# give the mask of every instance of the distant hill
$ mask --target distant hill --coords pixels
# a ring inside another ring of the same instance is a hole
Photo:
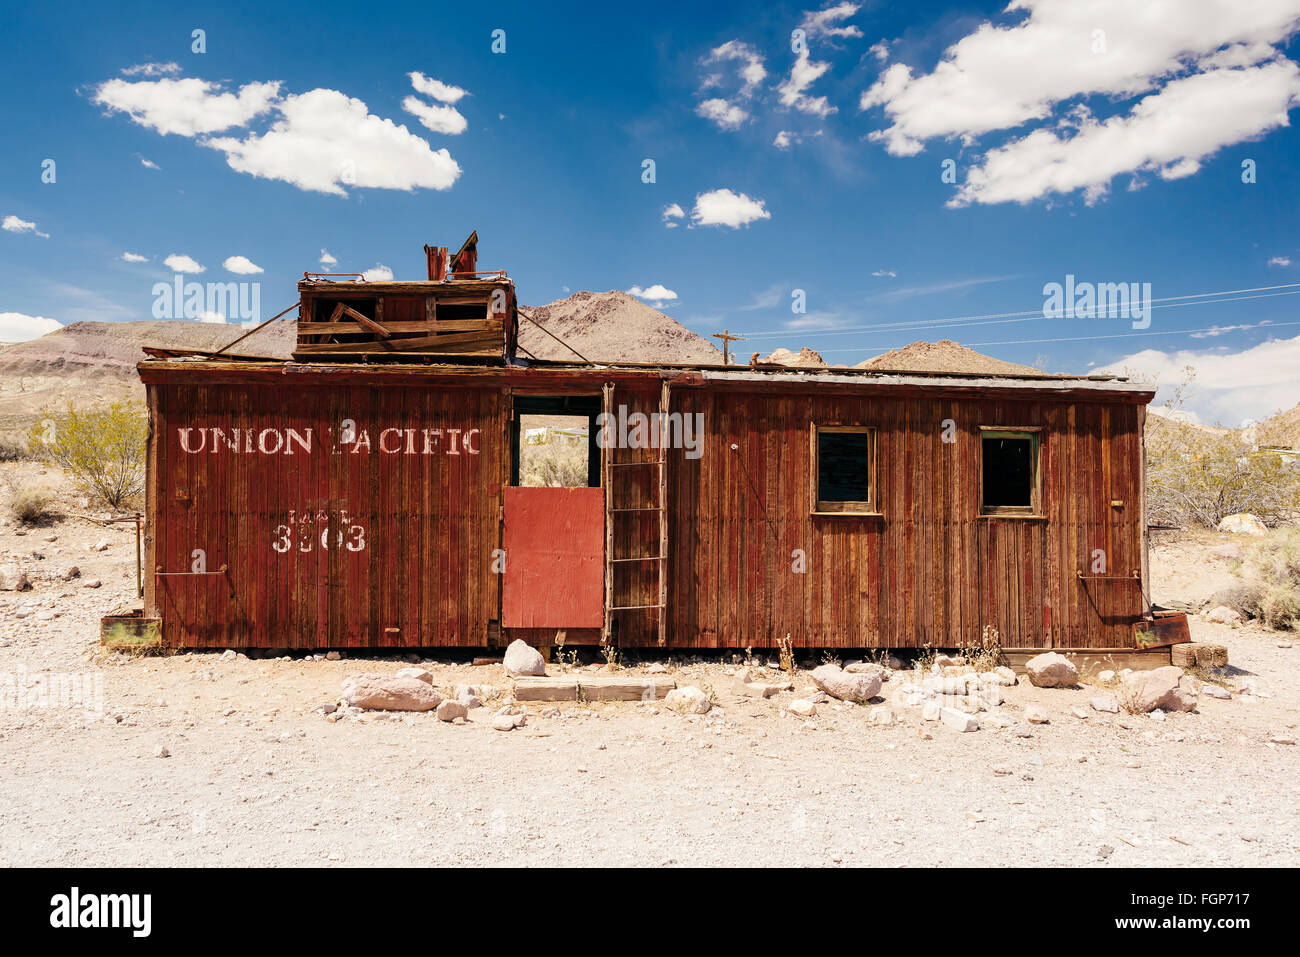
[[[581,291],[566,298],[538,307],[520,306],[519,343],[525,353],[540,359],[579,361],[577,355],[526,319],[525,314],[590,360],[706,364],[722,364],[723,358],[721,351],[670,317],[619,291],[596,293]]]
[[[144,356],[142,346],[216,350],[245,332],[241,327],[214,323],[165,320],[132,322],[75,322],[37,339],[0,347],[0,429],[22,428],[38,414],[53,409],[61,409],[71,401],[78,405],[101,404],[144,395],[135,367]],[[296,337],[296,322],[278,322],[249,337],[231,351],[238,353],[288,358]]]
[[[1300,449],[1300,403],[1289,410],[1279,413],[1260,423],[1255,428],[1255,441],[1261,444],[1286,446]]]
[[[857,364],[852,368],[899,372],[937,372],[941,373],[1023,375],[1038,377],[1050,377],[1048,373],[1034,367],[999,360],[963,346],[951,340],[944,339],[934,343],[918,341]]]
[[[785,348],[778,348],[760,360],[764,363],[770,363],[799,368],[826,368],[827,364],[821,355],[808,347],[803,347],[797,353]]]

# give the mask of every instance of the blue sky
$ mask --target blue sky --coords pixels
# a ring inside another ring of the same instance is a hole
[[[54,321],[151,319],[155,285],[192,263],[191,281],[259,281],[263,318],[295,301],[294,282],[328,250],[339,270],[389,269],[398,278],[423,278],[422,243],[455,245],[477,228],[482,268],[507,267],[525,303],[542,304],[577,290],[633,289],[698,333],[730,330],[751,337],[740,353],[806,346],[847,365],[916,339],[954,338],[990,354],[1063,372],[1125,367],[1172,385],[1189,362],[1199,369],[1190,407],[1201,419],[1233,423],[1300,402],[1300,286],[1157,304],[1145,329],[1120,318],[1042,318],[1046,283],[1148,283],[1155,299],[1300,284],[1300,139],[1290,120],[1300,96],[1300,0],[1145,0],[1028,0],[1012,11],[997,3],[863,3],[818,4],[497,5],[460,14],[452,5],[242,4],[6,5],[0,80],[7,93],[0,184],[0,340],[40,334]],[[493,52],[493,31],[504,30],[504,52]],[[791,311],[800,289],[807,311]]]

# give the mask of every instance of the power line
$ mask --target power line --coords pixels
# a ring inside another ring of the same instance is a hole
[[[1013,322],[1048,320],[1041,307],[1033,310],[922,320],[891,322],[841,328],[823,331],[792,329],[775,332],[761,332],[748,334],[750,339],[787,338],[801,333],[808,336],[851,335],[858,332],[881,331],[903,331],[907,329],[936,328],[947,326],[999,324]],[[1194,305],[1268,298],[1300,294],[1300,283],[1277,285],[1157,298],[1148,301],[1148,308],[1170,308],[1181,305]],[[1256,296],[1235,296],[1239,293],[1269,293]],[[1273,292],[1282,289],[1294,290],[1290,292]],[[1235,298],[1210,298],[1230,296]]]

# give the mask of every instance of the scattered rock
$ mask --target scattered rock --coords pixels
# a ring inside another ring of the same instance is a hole
[[[467,720],[469,710],[462,702],[446,699],[437,705],[436,716],[440,721],[452,723],[457,719]]]
[[[795,699],[789,704],[788,709],[791,713],[801,717],[810,717],[814,715],[816,711],[816,705],[811,701],[800,699]]]
[[[1035,656],[1027,661],[1026,669],[1030,682],[1037,687],[1072,687],[1077,684],[1078,673],[1074,664],[1065,656],[1055,652],[1050,652]]]
[[[539,652],[520,639],[516,639],[509,645],[504,654],[503,665],[506,674],[510,676],[546,676],[544,657]]]
[[[668,670],[664,664],[659,662],[653,662],[646,666],[646,674],[666,674]]]
[[[1000,711],[989,711],[983,718],[981,723],[990,725],[997,728],[1006,728],[1014,726],[1017,723],[1014,718]]]
[[[99,579],[89,579],[83,583],[82,587],[90,589],[96,589],[101,587],[102,583]]]
[[[110,543],[106,540],[102,539],[90,546],[90,551],[101,552],[105,551],[110,547]]]
[[[396,673],[399,678],[410,678],[421,681],[431,685],[433,684],[433,675],[428,671],[422,668],[409,667],[401,669]]]
[[[925,721],[936,721],[940,720],[942,708],[943,707],[939,701],[935,699],[926,700],[922,707],[922,716]]]
[[[337,661],[341,659],[341,654],[337,651],[328,651],[325,655],[325,659],[329,661]]]
[[[943,724],[959,732],[972,732],[979,730],[979,721],[975,716],[951,707],[943,707],[940,718]]]
[[[0,590],[7,591],[25,591],[32,587],[25,571],[15,564],[0,565]]]
[[[1008,686],[1015,686],[1018,682],[1018,677],[1012,668],[1005,666],[1000,666],[994,669],[993,673],[998,675],[1003,679],[1003,683]]]
[[[426,682],[413,678],[372,674],[362,674],[346,678],[343,683],[343,696],[345,703],[353,707],[371,710],[404,711],[426,711],[435,709],[443,701],[442,696]]]
[[[668,692],[664,699],[664,706],[673,711],[684,714],[705,714],[710,710],[711,704],[708,696],[700,689],[694,686],[687,686],[682,688],[676,688]]]
[[[1160,721],[1165,721],[1166,717],[1165,712],[1157,708],[1149,713],[1149,717],[1153,720]]]
[[[1231,624],[1240,622],[1243,616],[1235,610],[1225,605],[1219,605],[1212,609],[1206,613],[1206,619],[1212,623],[1225,624]]]
[[[1116,673],[1112,670],[1103,670],[1097,674],[1097,681],[1102,684],[1108,684],[1116,680]]]
[[[1031,724],[1045,724],[1049,723],[1049,717],[1045,710],[1038,706],[1033,704],[1025,705],[1024,713],[1024,717],[1027,722]]]
[[[506,715],[497,715],[493,718],[491,726],[494,730],[503,731],[511,731],[515,729],[516,725],[514,716]]]
[[[1224,532],[1257,536],[1266,536],[1269,530],[1260,519],[1251,513],[1240,513],[1234,515],[1230,515],[1223,518],[1217,527],[1219,531]]]
[[[1284,745],[1293,746],[1297,743],[1294,735],[1280,734],[1275,734],[1270,736],[1269,743],[1277,745]]]
[[[1108,694],[1095,696],[1090,699],[1090,706],[1094,711],[1110,713],[1119,713],[1119,703],[1117,698],[1113,695]]]
[[[855,703],[865,701],[877,695],[882,685],[881,673],[875,671],[865,674],[847,672],[835,665],[827,664],[814,669],[810,675],[820,690],[838,699]]]
[[[871,723],[877,725],[891,725],[894,721],[894,715],[892,711],[885,707],[877,707],[872,709],[870,716]]]
[[[1192,711],[1196,705],[1196,695],[1190,680],[1179,667],[1171,665],[1147,671],[1133,672],[1123,678],[1123,699],[1126,710],[1135,713],[1149,713],[1156,709],[1179,711]]]
[[[70,581],[80,577],[82,573],[79,567],[74,565],[69,567],[62,572],[59,577],[64,581]]]
[[[1231,700],[1231,693],[1226,689],[1217,685],[1207,683],[1201,685],[1199,692],[1215,699]]]
[[[992,766],[991,770],[995,776],[1009,776],[1015,772],[1010,766],[1002,764]]]
[[[153,750],[154,757],[159,758],[166,758],[170,756],[169,750],[163,744],[157,744]]]

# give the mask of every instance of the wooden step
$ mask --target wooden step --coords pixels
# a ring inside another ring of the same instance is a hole
[[[577,675],[558,677],[515,677],[514,697],[520,701],[608,701],[612,700],[635,701],[661,701],[665,695],[676,687],[675,679],[663,675],[626,677]]]

